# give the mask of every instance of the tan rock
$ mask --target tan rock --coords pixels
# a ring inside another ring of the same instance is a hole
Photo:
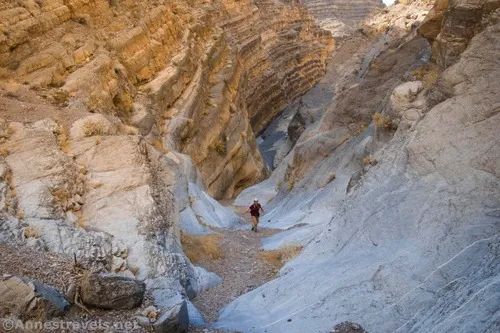
[[[70,305],[67,300],[52,287],[44,285],[38,281],[29,279],[24,277],[12,276],[6,276],[0,277],[0,306],[7,309],[13,314],[22,318],[47,319],[56,316],[62,316]]]
[[[482,29],[482,22],[493,12],[500,7],[500,1],[485,1],[460,0],[448,2],[448,14],[443,16],[439,32],[436,36],[434,36],[438,28],[438,22],[443,8],[446,4],[446,1],[439,1],[435,6],[440,8],[434,12],[435,18],[430,17],[428,27],[424,26],[423,35],[433,43],[433,58],[441,68],[446,68],[455,63],[459,56],[467,47],[471,39],[476,33]]]
[[[424,20],[418,29],[418,33],[429,40],[432,43],[439,33],[440,33],[444,14],[448,8],[448,4],[449,0],[436,0],[433,7]]]
[[[99,112],[119,116],[124,124],[132,123],[143,136],[152,131],[153,136],[173,133],[168,146],[190,154],[200,170],[208,191],[217,197],[230,197],[246,186],[262,178],[264,170],[262,161],[252,139],[290,100],[303,93],[318,81],[325,71],[326,58],[333,46],[333,41],[326,32],[318,29],[315,22],[301,6],[268,1],[260,8],[252,0],[211,2],[204,5],[176,0],[173,4],[153,1],[128,2],[117,20],[108,0],[96,0],[91,4],[86,1],[52,2],[40,8],[30,2],[16,3],[0,9],[1,27],[6,33],[0,37],[0,67],[8,68],[13,79],[34,86],[62,86],[59,90],[51,92],[58,103],[77,110]],[[119,125],[119,132],[136,135],[136,129]],[[134,113],[134,103],[148,108],[147,113],[142,109]],[[72,131],[72,137],[84,137],[81,132]],[[219,140],[227,141],[223,148]]]

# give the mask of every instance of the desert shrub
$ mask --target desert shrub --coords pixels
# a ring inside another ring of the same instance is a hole
[[[83,132],[86,137],[88,137],[96,135],[105,135],[105,125],[104,121],[100,120],[92,119],[88,119],[83,125]]]
[[[189,259],[195,264],[200,263],[205,260],[217,260],[223,258],[223,253],[220,244],[223,237],[224,236],[213,234],[198,236],[190,235],[182,232],[181,237],[181,241],[184,252]]]
[[[67,91],[63,90],[57,90],[52,95],[54,99],[58,104],[62,104],[66,103],[69,98],[69,94]]]
[[[13,194],[12,196],[11,192],[8,192],[5,197],[5,209],[7,210],[9,209],[12,202]]]
[[[329,173],[327,180],[327,184],[334,180],[336,178],[336,174],[334,173]]]
[[[380,67],[380,61],[376,59],[374,59],[370,62],[369,66],[371,70],[375,70],[375,71],[379,69]]]
[[[429,64],[431,65],[426,65],[417,67],[412,73],[415,78],[420,81],[422,81],[424,88],[428,89],[434,86],[437,81],[438,80],[441,73],[440,67],[434,64]]]
[[[165,154],[168,154],[169,151],[168,148],[164,147],[163,142],[164,141],[157,139],[159,140],[154,141],[153,146]]]
[[[259,252],[259,259],[272,265],[277,270],[284,266],[287,262],[299,255],[303,247],[304,246],[291,245],[287,245],[276,250],[262,251]]]
[[[375,165],[379,162],[377,160],[371,157],[371,155],[367,155],[369,156],[365,156],[362,161],[363,165]]]
[[[276,192],[278,192],[283,184],[283,179],[280,179],[277,183],[275,189]]]
[[[373,116],[373,120],[375,127],[380,128],[384,128],[389,130],[393,130],[397,128],[397,127],[394,123],[390,117],[383,115],[379,112],[375,112]]]
[[[24,229],[24,234],[25,238],[32,238],[30,237],[36,238],[40,238],[40,231],[39,229],[34,227],[29,226]]]
[[[9,151],[7,147],[5,146],[1,146],[0,149],[0,156],[4,157],[4,158],[8,156],[9,155]]]
[[[63,126],[61,126],[57,137],[60,148],[64,153],[68,153],[70,148],[69,137],[67,131],[67,129]]]
[[[331,182],[336,178],[336,174],[334,173],[329,173],[325,183],[322,183],[320,186],[320,188],[322,188],[329,184]]]
[[[219,138],[213,143],[211,148],[217,152],[217,153],[222,155],[223,154],[226,152],[226,146],[223,140]]]
[[[291,174],[289,179],[288,182],[288,190],[292,190],[294,188],[296,180],[296,178],[294,174]]]
[[[369,126],[366,123],[362,122],[354,132],[354,136],[358,136]]]

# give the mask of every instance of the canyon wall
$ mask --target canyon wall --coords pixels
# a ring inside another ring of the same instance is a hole
[[[499,158],[500,98],[498,93],[500,32],[499,18],[500,2],[465,0],[438,4],[419,28],[426,39],[418,35],[415,27],[404,38],[388,39],[382,52],[372,61],[366,74],[360,71],[360,60],[344,61],[345,75],[335,82],[335,95],[321,117],[304,125],[294,148],[281,162],[268,180],[244,191],[236,200],[237,205],[246,202],[258,193],[262,195],[267,214],[261,218],[262,227],[279,228],[282,232],[264,240],[263,247],[268,250],[304,245],[303,253],[283,267],[278,278],[240,297],[223,310],[218,323],[218,327],[249,332],[328,332],[343,321],[356,322],[369,332],[495,332],[499,330],[500,306],[500,179]],[[304,115],[315,113],[314,105],[306,93],[299,111]]]
[[[304,0],[304,3],[314,17],[318,19],[336,18],[345,23],[351,25],[355,25],[359,23],[382,10],[385,6],[381,0],[357,0],[353,1],[331,0]]]
[[[302,7],[268,0],[256,1],[161,1],[157,2],[64,0],[36,1],[27,0],[19,2],[1,1],[0,6],[0,77],[27,85],[64,104],[68,113],[79,111],[97,112],[118,116],[124,123],[139,127],[141,135],[163,140],[166,147],[188,153],[199,168],[208,192],[216,197],[229,197],[242,188],[261,178],[264,171],[263,164],[253,142],[253,133],[261,130],[288,101],[303,93],[318,81],[324,72],[325,60],[334,43],[325,32],[317,29],[313,20]]]
[[[321,27],[330,31],[336,36],[342,37],[350,34],[357,28],[360,23],[383,10],[385,6],[381,0],[356,0],[352,1],[338,0],[306,0],[302,1],[309,11],[315,18]]]

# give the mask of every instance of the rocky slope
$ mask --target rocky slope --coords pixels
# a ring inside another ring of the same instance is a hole
[[[226,307],[219,318],[218,326],[248,332],[328,332],[340,322],[349,321],[358,323],[369,332],[495,332],[499,330],[500,242],[500,194],[498,129],[500,125],[497,82],[500,72],[499,54],[500,32],[498,2],[463,0],[437,3],[419,30],[428,40],[416,35],[414,30],[404,38],[388,41],[386,50],[371,62],[369,71],[361,78],[350,73],[336,83],[332,104],[319,119],[305,125],[293,150],[278,166],[269,180],[243,192],[235,202],[246,202],[259,193],[265,198],[268,213],[262,219],[265,227],[290,229],[263,241],[264,248],[272,249],[289,244],[304,244],[305,248],[300,256],[282,269],[279,278],[241,297]],[[302,114],[312,109],[304,103]]]

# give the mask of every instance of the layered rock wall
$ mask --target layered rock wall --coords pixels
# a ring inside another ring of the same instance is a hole
[[[26,84],[33,88],[48,91],[48,95],[68,106],[68,110],[85,110],[117,115],[125,122],[140,127],[142,134],[163,140],[168,147],[188,153],[200,169],[203,180],[210,193],[217,197],[228,197],[263,176],[264,165],[253,142],[254,131],[259,132],[287,102],[309,89],[324,74],[326,57],[333,44],[326,33],[316,28],[314,21],[301,6],[268,0],[242,1],[223,0],[207,2],[195,1],[156,1],[55,0],[39,1],[28,0],[19,2],[0,1],[0,77]]]
[[[344,22],[349,25],[354,25],[381,11],[384,7],[382,0],[356,0],[352,1],[332,0],[304,0],[304,3],[314,17],[320,20],[334,18]]]
[[[454,1],[440,0],[435,2],[433,9],[427,18],[419,28],[419,33],[431,41],[433,48],[433,58],[441,68],[446,68],[455,63],[461,53],[464,52],[473,36],[484,29],[484,27],[490,23],[491,12],[495,11],[499,5],[499,1],[472,1],[460,0]]]

